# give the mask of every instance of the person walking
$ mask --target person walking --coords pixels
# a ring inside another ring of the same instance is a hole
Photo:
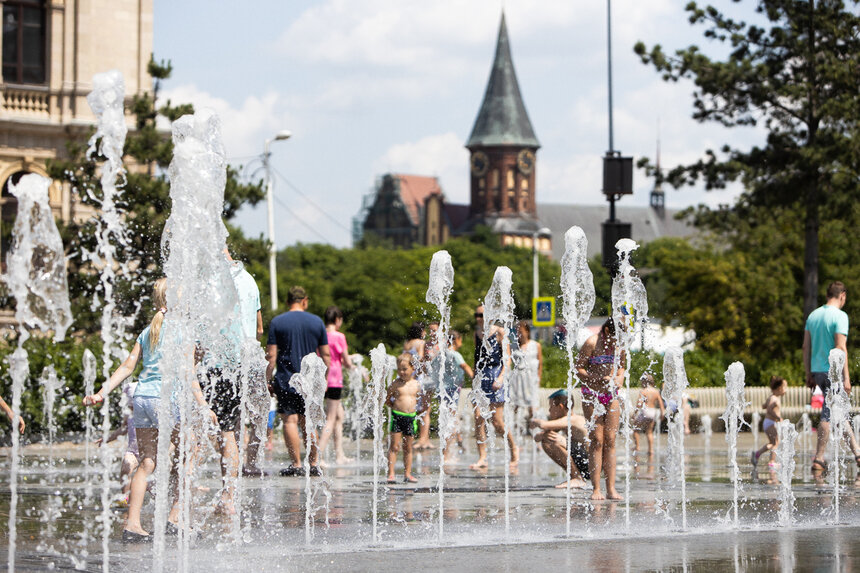
[[[276,316],[270,323],[266,349],[268,362],[266,377],[270,384],[270,392],[274,394],[278,402],[277,411],[284,423],[284,439],[292,462],[290,466],[281,470],[280,474],[286,476],[300,476],[304,474],[300,453],[301,445],[299,430],[300,424],[307,448],[309,436],[304,434],[306,409],[304,399],[289,383],[293,375],[300,372],[302,358],[310,354],[318,352],[328,370],[331,361],[326,328],[321,318],[307,311],[309,299],[304,288],[295,285],[287,292],[288,311]],[[308,450],[311,475],[322,475],[318,463],[318,448],[312,443]]]
[[[835,281],[827,287],[825,304],[812,312],[807,319],[804,332],[803,357],[807,386],[812,389],[819,387],[825,399],[817,432],[817,447],[812,462],[812,470],[814,474],[821,474],[826,468],[824,457],[829,440],[831,415],[826,399],[831,383],[829,376],[829,355],[831,350],[837,348],[846,354],[842,375],[844,390],[850,394],[851,386],[847,355],[847,340],[849,328],[849,317],[842,309],[847,301],[847,289],[841,281]],[[860,450],[853,434],[849,431],[844,434],[856,461],[860,467]]]

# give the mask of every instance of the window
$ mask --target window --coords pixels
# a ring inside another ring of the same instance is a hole
[[[2,65],[3,81],[7,83],[30,84],[44,84],[46,80],[46,17],[45,2],[41,0],[6,0],[3,4],[3,39],[2,44],[3,58]]]
[[[507,188],[512,191],[515,187],[515,174],[513,169],[512,168],[507,170]]]

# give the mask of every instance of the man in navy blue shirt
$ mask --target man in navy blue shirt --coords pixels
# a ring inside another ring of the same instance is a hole
[[[270,384],[270,390],[278,401],[277,411],[283,419],[285,443],[292,461],[292,465],[280,471],[281,475],[303,475],[300,453],[301,445],[299,426],[304,434],[305,420],[305,404],[303,399],[289,383],[291,377],[300,371],[302,359],[309,354],[319,353],[327,368],[330,364],[330,354],[325,326],[319,317],[307,312],[308,298],[304,288],[295,285],[289,290],[287,299],[288,311],[277,316],[270,323],[267,344],[267,378]],[[308,453],[311,475],[320,475],[317,447],[313,446]],[[308,437],[304,435],[306,445]]]

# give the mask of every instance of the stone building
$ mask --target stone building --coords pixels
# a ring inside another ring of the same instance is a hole
[[[46,162],[50,159],[67,157],[66,143],[69,139],[85,137],[95,123],[95,119],[86,101],[94,74],[114,69],[123,73],[128,100],[151,89],[151,80],[146,67],[152,56],[153,30],[153,0],[2,0],[2,82],[0,86],[0,184],[2,188],[0,226],[0,261],[4,257],[17,207],[16,199],[8,193],[9,183],[28,173],[47,175]],[[75,192],[70,186],[55,182],[50,189],[50,203],[57,218],[65,221],[89,217],[93,212],[78,202]]]

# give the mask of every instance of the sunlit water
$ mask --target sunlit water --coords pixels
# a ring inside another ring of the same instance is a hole
[[[458,463],[448,467],[444,516],[446,537],[441,549],[460,547],[466,556],[498,544],[552,543],[540,551],[561,557],[578,542],[628,538],[664,556],[663,566],[681,565],[681,555],[668,556],[666,536],[672,536],[671,546],[677,546],[679,535],[697,551],[690,551],[688,565],[701,558],[701,550],[733,564],[733,547],[746,556],[746,545],[760,535],[790,544],[806,533],[831,527],[834,513],[832,486],[825,481],[816,482],[810,474],[811,451],[798,451],[793,476],[794,509],[792,525],[780,526],[782,499],[778,473],[760,472],[754,481],[748,459],[738,461],[747,483],[739,504],[740,537],[732,535],[724,516],[732,506],[733,491],[725,449],[713,448],[706,456],[703,435],[686,436],[685,461],[688,504],[686,530],[679,519],[680,493],[662,478],[663,460],[637,456],[631,478],[631,528],[626,531],[624,505],[611,502],[588,502],[588,491],[573,491],[571,546],[565,540],[565,491],[551,487],[564,480],[564,471],[541,453],[534,461],[531,450],[523,448],[519,474],[510,475],[510,534],[505,534],[504,472],[501,458],[487,471],[470,471],[467,463],[474,455],[469,439]],[[192,570],[258,569],[270,567],[292,570],[309,563],[327,564],[321,553],[346,566],[344,552],[373,552],[373,562],[397,566],[399,551],[438,546],[437,452],[415,454],[415,469],[419,484],[379,487],[377,542],[372,532],[372,447],[366,442],[360,463],[328,470],[331,492],[328,526],[323,511],[316,513],[313,545],[305,545],[305,480],[277,476],[277,470],[289,462],[282,444],[276,441],[275,451],[261,465],[273,475],[247,483],[248,512],[243,516],[245,536],[240,544],[230,541],[230,519],[209,516],[194,525],[198,533],[190,541],[190,566]],[[82,446],[65,444],[54,446],[55,470],[49,467],[47,445],[25,447],[19,489],[18,570],[72,566],[72,557],[39,549],[51,541],[78,538],[81,530],[101,513],[98,504],[83,505],[86,481],[98,479],[98,467],[84,473]],[[216,457],[209,451],[197,482],[193,500],[195,519],[199,521],[216,499],[221,479]],[[111,544],[111,564],[133,570],[148,571],[152,563],[152,546],[119,544],[120,519],[116,519]],[[855,488],[856,468],[850,463],[841,483],[840,526],[860,526],[860,496]],[[39,514],[53,502],[60,506],[50,541]],[[88,557],[80,561],[88,570],[100,569],[100,539],[91,538]],[[175,541],[167,540],[166,569],[177,557]],[[153,523],[153,502],[149,496],[144,511],[144,525]],[[752,436],[747,431],[738,436],[741,452],[752,446]],[[612,557],[639,569],[636,553]],[[8,511],[8,496],[2,496],[0,511]],[[118,470],[121,447],[112,448]],[[8,473],[3,471],[1,488],[8,489]],[[828,544],[841,536],[831,531]]]

